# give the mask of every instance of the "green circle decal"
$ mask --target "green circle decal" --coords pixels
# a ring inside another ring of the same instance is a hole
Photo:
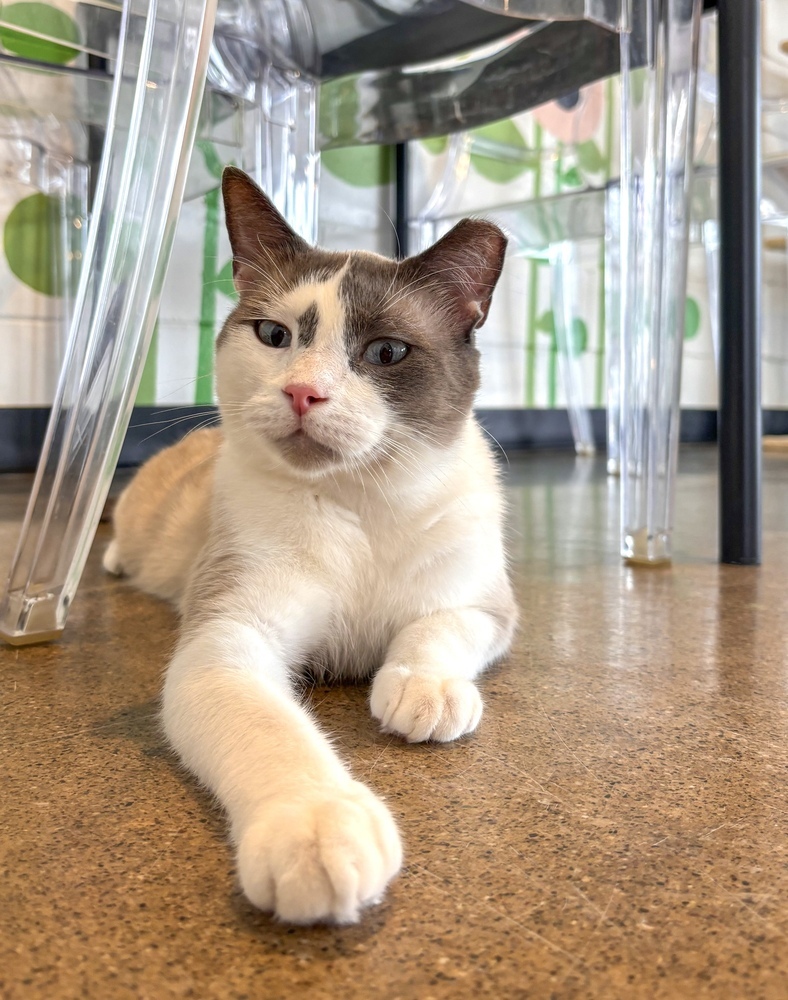
[[[78,49],[57,42],[50,39],[79,45],[81,41],[78,25],[64,12],[48,4],[35,2],[20,2],[2,6],[2,18],[5,23],[0,29],[0,44],[5,50],[21,57],[46,63],[62,65],[72,61],[79,54]],[[8,23],[50,37],[41,39],[9,28]]]
[[[434,137],[421,140],[421,144],[427,151],[433,155],[440,155],[445,151],[448,145],[448,136],[442,136],[440,137]]]
[[[588,331],[587,326],[583,319],[574,316],[571,321],[569,333],[569,348],[570,354],[574,357],[581,355],[587,350],[588,340]]]
[[[393,151],[391,146],[362,146],[333,149],[322,152],[320,164],[341,180],[356,187],[371,187],[391,183],[393,175],[392,163]]]
[[[505,153],[508,149],[516,154],[523,151],[522,159],[509,160],[497,158],[493,149],[482,153],[471,152],[471,162],[476,171],[487,179],[499,184],[505,184],[517,178],[526,171],[535,168],[539,154],[528,151],[524,138],[514,123],[507,119],[473,130],[472,135],[502,148],[500,152]]]
[[[359,98],[355,79],[339,78],[325,81],[320,87],[318,93],[318,119],[323,149],[333,141],[355,135],[357,130],[360,116]]]
[[[687,297],[685,307],[685,317],[684,340],[691,340],[698,336],[700,329],[701,314],[699,306],[695,299],[691,297]]]
[[[57,234],[61,224],[59,199],[39,193],[25,198],[14,207],[5,222],[3,237],[5,255],[11,270],[18,279],[37,292],[52,296],[62,294],[62,276],[58,258],[58,249],[61,242]]]

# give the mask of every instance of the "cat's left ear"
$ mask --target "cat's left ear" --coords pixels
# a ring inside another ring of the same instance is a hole
[[[483,220],[465,219],[460,222],[428,250],[413,258],[409,263],[417,268],[420,275],[437,284],[447,293],[467,336],[484,323],[489,311],[492,295],[501,273],[508,239],[495,224]]]
[[[227,228],[233,253],[233,279],[238,292],[260,281],[270,269],[276,270],[277,262],[284,258],[291,258],[310,249],[309,244],[293,230],[268,197],[246,173],[235,167],[225,167],[222,178],[222,190]]]

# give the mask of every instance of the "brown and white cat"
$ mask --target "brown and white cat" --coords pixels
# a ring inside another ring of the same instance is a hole
[[[491,452],[471,412],[480,372],[473,331],[485,320],[505,253],[506,237],[490,222],[464,220],[427,252],[399,263],[365,252],[339,253],[312,248],[294,233],[262,192],[239,169],[225,171],[223,189],[239,301],[218,338],[216,368],[222,428],[196,432],[146,463],[119,499],[104,564],[111,573],[126,573],[139,588],[176,602],[182,614],[181,636],[167,673],[162,704],[166,734],[183,761],[228,810],[242,889],[253,904],[290,922],[356,921],[362,906],[376,901],[401,865],[400,837],[390,811],[368,787],[354,780],[295,693],[298,674],[372,679],[370,710],[385,730],[411,741],[450,741],[477,728],[483,709],[473,678],[508,650],[516,619],[502,539],[502,496]]]

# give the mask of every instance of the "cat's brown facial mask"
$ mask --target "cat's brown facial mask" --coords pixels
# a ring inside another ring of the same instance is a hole
[[[312,474],[337,466],[354,467],[404,448],[414,434],[443,445],[451,441],[469,414],[479,382],[479,359],[473,332],[485,321],[503,262],[506,240],[496,225],[465,219],[426,252],[399,263],[367,252],[330,252],[311,247],[294,233],[261,190],[243,172],[229,167],[222,178],[226,217],[234,258],[234,278],[240,300],[219,337],[217,357],[218,390],[227,432],[239,431],[250,445],[257,437],[292,465]]]

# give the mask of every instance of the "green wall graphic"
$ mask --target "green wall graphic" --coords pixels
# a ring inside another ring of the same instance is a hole
[[[55,197],[38,193],[26,197],[15,205],[6,219],[3,229],[3,247],[7,262],[14,275],[29,288],[48,296],[55,296],[63,294],[62,279],[63,272],[61,255],[62,235],[61,202]]]
[[[11,54],[24,58],[50,64],[65,65],[77,57],[80,51],[72,46],[81,44],[81,36],[78,26],[66,13],[51,5],[37,2],[19,2],[0,6],[0,17],[4,23],[0,28],[0,46]],[[58,44],[59,40],[73,45]],[[41,38],[36,35],[46,35],[50,38]],[[12,25],[21,30],[15,30],[8,25]]]
[[[367,146],[363,147],[351,147],[329,150],[322,154],[321,166],[348,184],[358,187],[371,187],[388,185],[394,178],[393,148],[385,146]]]

